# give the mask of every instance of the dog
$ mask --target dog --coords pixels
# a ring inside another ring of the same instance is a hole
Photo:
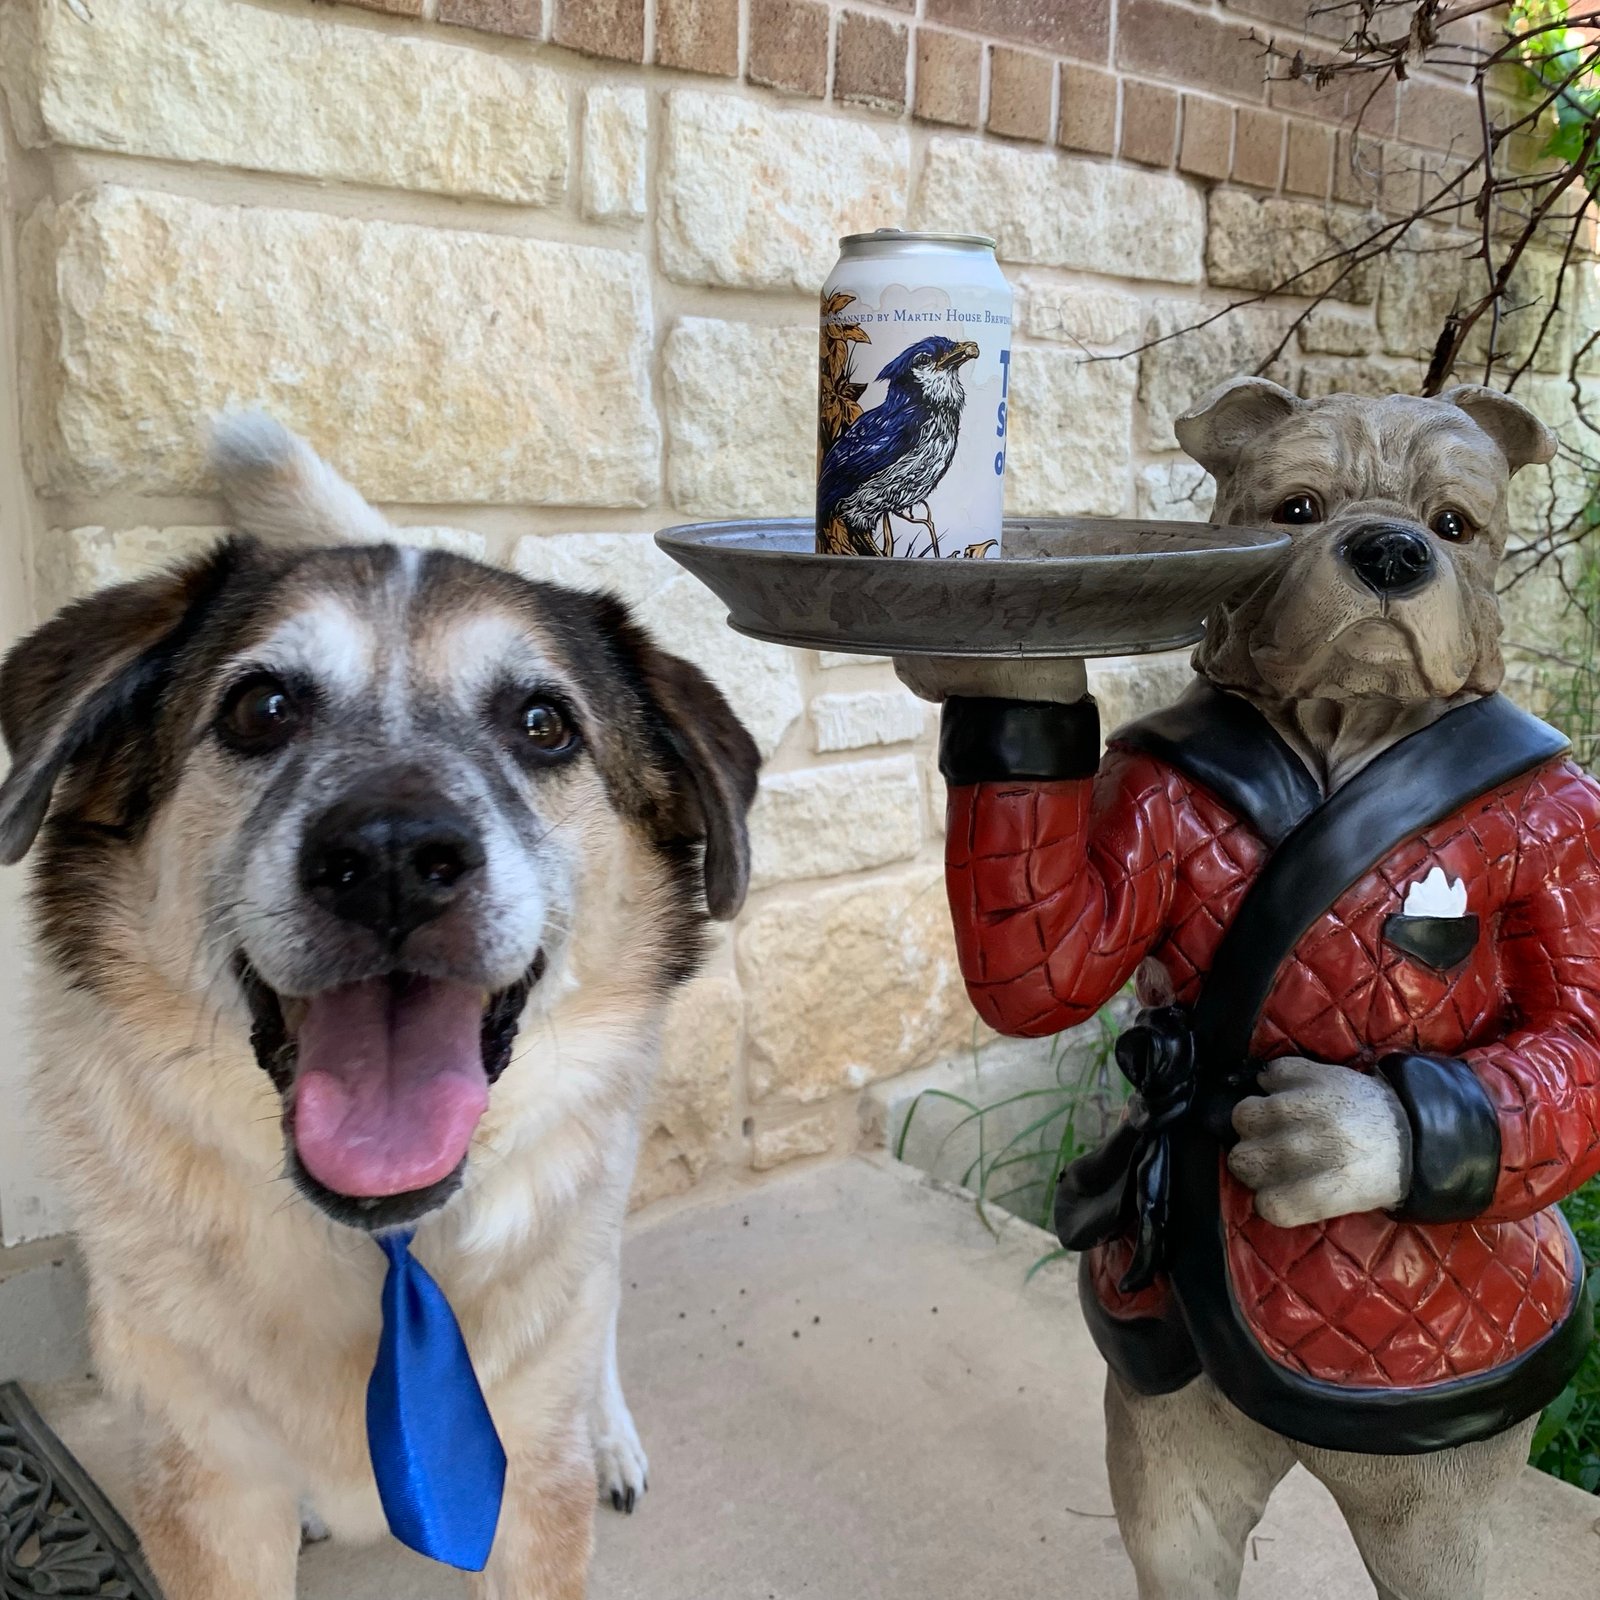
[[[1043,1035],[1084,1020],[1135,977],[1143,1011],[1117,1052],[1136,1089],[1127,1125],[1064,1175],[1055,1216],[1063,1242],[1080,1250],[1084,1314],[1107,1364],[1108,1471],[1118,1522],[1145,1600],[1232,1600],[1249,1535],[1274,1488],[1298,1460],[1333,1491],[1382,1600],[1482,1600],[1491,1509],[1525,1461],[1536,1417],[1582,1361],[1591,1326],[1581,1255],[1553,1205],[1600,1170],[1600,785],[1570,762],[1564,739],[1496,694],[1504,673],[1494,579],[1508,540],[1510,475],[1554,455],[1554,436],[1516,399],[1476,385],[1432,397],[1299,397],[1266,379],[1228,382],[1176,422],[1179,442],[1216,479],[1219,523],[1278,526],[1291,540],[1279,565],[1208,618],[1192,688],[1175,706],[1112,733],[1104,757],[1081,663],[905,661],[900,676],[944,707],[940,758],[950,790],[947,873],[964,973],[977,1010],[1001,1032]]]
[[[707,917],[733,916],[746,893],[757,748],[722,696],[697,667],[662,650],[614,599],[532,582],[450,554],[399,547],[389,524],[299,440],[258,414],[218,424],[212,462],[237,531],[190,563],[77,600],[13,648],[0,671],[0,724],[14,762],[0,795],[0,857],[34,856],[31,900],[37,947],[36,1098],[73,1204],[89,1283],[92,1343],[102,1381],[141,1412],[149,1432],[134,1521],[167,1600],[292,1600],[304,1509],[338,1536],[368,1540],[384,1530],[362,1409],[377,1346],[384,1258],[373,1236],[404,1227],[456,1312],[509,1461],[493,1553],[473,1592],[497,1600],[575,1600],[584,1593],[596,1489],[631,1511],[648,1467],[616,1374],[617,1261],[642,1112],[670,994],[697,969]]]

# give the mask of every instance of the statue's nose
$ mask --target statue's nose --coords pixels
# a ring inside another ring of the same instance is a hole
[[[1434,574],[1434,555],[1431,543],[1423,532],[1401,524],[1379,523],[1362,527],[1343,544],[1342,554],[1357,578],[1370,590],[1381,597],[1398,598],[1413,593],[1425,585]]]

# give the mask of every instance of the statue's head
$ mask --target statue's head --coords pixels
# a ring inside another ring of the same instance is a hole
[[[1495,578],[1508,539],[1508,487],[1511,474],[1529,463],[1550,461],[1557,444],[1552,434],[1519,400],[1482,386],[1461,386],[1434,398],[1337,394],[1310,401],[1262,378],[1239,378],[1221,386],[1175,423],[1180,444],[1217,480],[1216,522],[1281,526],[1294,541],[1285,560],[1254,589],[1217,609],[1195,658],[1198,670],[1220,685],[1290,699],[1379,697],[1403,703],[1496,690],[1504,674]]]

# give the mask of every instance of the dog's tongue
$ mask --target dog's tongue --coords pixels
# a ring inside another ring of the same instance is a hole
[[[413,977],[400,987],[383,978],[324,992],[311,999],[299,1031],[293,1129],[300,1161],[315,1179],[338,1194],[354,1197],[389,1196],[422,1189],[448,1176],[462,1160],[489,1098],[481,1051],[482,991],[454,984]]]

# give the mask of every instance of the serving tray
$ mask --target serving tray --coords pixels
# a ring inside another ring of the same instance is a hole
[[[816,555],[811,518],[710,522],[669,528],[656,535],[658,546],[716,593],[728,607],[730,625],[741,634],[780,644],[864,654],[1047,657],[1137,654],[1184,646],[1200,639],[1204,618],[1218,601],[1262,578],[1289,545],[1281,529],[1133,519],[1006,519],[1001,556],[995,559],[909,559]]]

